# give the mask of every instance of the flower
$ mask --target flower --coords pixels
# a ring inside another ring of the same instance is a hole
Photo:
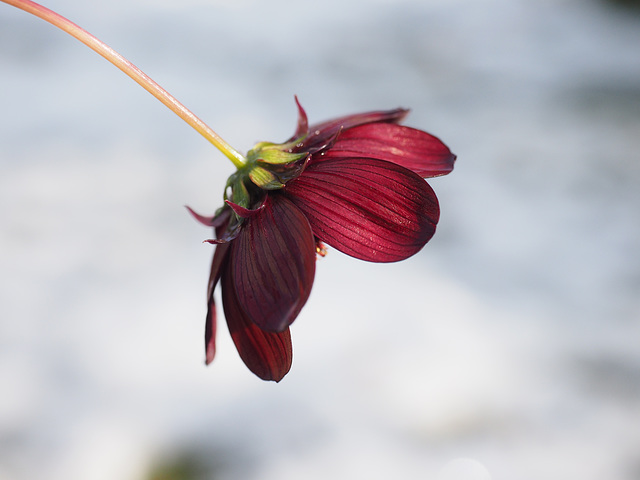
[[[403,260],[417,253],[433,236],[439,217],[439,207],[436,195],[423,178],[447,174],[452,170],[456,157],[439,139],[425,132],[397,124],[409,113],[404,109],[371,112],[342,117],[309,127],[306,114],[296,99],[300,116],[294,136],[283,144],[260,142],[247,155],[247,163],[229,178],[225,192],[225,204],[213,217],[204,217],[188,209],[200,222],[215,229],[216,238],[207,241],[216,245],[208,287],[208,309],[205,332],[206,364],[214,359],[217,318],[214,295],[217,284],[221,284],[223,309],[232,339],[243,361],[252,372],[264,380],[280,381],[291,368],[292,347],[289,327],[296,318],[310,295],[315,273],[316,254],[324,255],[324,243],[353,257],[373,262],[393,262]]]
[[[405,259],[419,251],[434,234],[439,215],[439,207],[435,193],[422,178],[448,174],[456,158],[440,140],[427,133],[397,124],[409,111],[401,109],[350,115],[309,127],[306,114],[296,99],[299,111],[298,125],[294,136],[282,145],[262,141],[244,156],[229,145],[199,118],[142,71],[99,39],[61,15],[30,0],[0,0],[41,18],[69,34],[111,62],[191,126],[224,154],[238,169],[228,180],[224,195],[225,205],[209,218],[189,210],[198,221],[215,229],[216,238],[207,241],[216,245],[208,287],[208,309],[205,331],[206,364],[214,359],[217,318],[213,290],[221,283],[224,312],[232,338],[244,363],[262,379],[280,381],[291,367],[292,349],[289,327],[308,300],[314,279],[316,254],[325,256],[324,242],[351,256],[374,262],[392,262]]]

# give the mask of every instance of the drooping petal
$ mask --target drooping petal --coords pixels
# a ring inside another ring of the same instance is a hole
[[[293,322],[308,299],[313,282],[315,271],[315,242],[308,220],[292,202],[275,193],[269,195],[261,211],[246,221],[240,234],[234,241],[229,261],[238,301],[248,318],[261,329],[273,332],[283,331]]]
[[[222,244],[226,244],[230,242],[236,238],[239,234],[242,228],[242,224],[238,222],[234,222],[232,226],[228,227],[221,235],[214,239],[205,239],[202,243],[208,243],[216,245]]]
[[[264,380],[272,380],[278,382],[289,372],[292,362],[292,346],[290,332],[288,328],[279,333],[266,332],[255,325],[247,316],[241,307],[236,294],[230,272],[224,272],[222,279],[222,294],[225,316],[232,339],[241,358],[247,367],[256,375]]]
[[[217,316],[214,295],[215,286],[219,280],[226,263],[227,254],[230,244],[224,243],[216,246],[215,252],[213,257],[208,285],[207,295],[208,301],[208,309],[205,326],[205,362],[207,365],[211,363],[215,356],[215,341],[217,326]],[[216,228],[216,236],[221,237],[226,229],[227,223]]]
[[[215,344],[217,328],[217,315],[214,297],[210,296],[208,303],[208,309],[205,324],[205,364],[208,365],[214,361],[216,350],[216,344]]]
[[[264,205],[264,201],[257,206],[256,208],[252,209],[245,208],[226,199],[225,202],[239,217],[244,218],[249,218],[253,216],[257,213],[262,209]]]
[[[318,149],[318,147],[326,144],[342,130],[347,130],[360,125],[375,123],[396,123],[402,120],[409,112],[407,109],[397,108],[397,109],[382,111],[375,111],[341,117],[314,125],[308,127],[309,133],[302,143],[293,150],[298,152],[305,151],[312,153]]]
[[[439,206],[435,193],[425,181],[412,171],[390,162],[374,159],[351,158],[347,159],[330,159],[309,165],[301,176],[287,184],[282,191],[308,218],[314,234],[318,239],[343,252],[357,258],[374,262],[392,262],[402,260],[418,252],[434,234],[439,215]]]
[[[217,227],[224,224],[229,218],[230,213],[229,209],[222,209],[218,211],[215,215],[211,216],[204,216],[199,214],[192,209],[188,206],[185,206],[191,215],[200,223],[207,226]]]
[[[216,229],[217,234],[215,239],[206,239],[204,242],[216,245],[229,243],[239,235],[243,227],[243,221],[236,218],[231,218],[230,214],[231,210],[239,217],[243,219],[249,218],[255,215],[263,207],[265,196],[262,202],[257,205],[254,209],[248,209],[243,207],[228,200],[225,200],[226,205],[230,208],[226,208],[222,211],[228,213],[228,214],[225,218],[224,228],[220,230]]]
[[[408,168],[424,178],[445,175],[452,171],[456,157],[440,139],[425,132],[408,127],[390,123],[373,123],[359,126],[342,131],[330,149],[325,152],[324,156],[313,157],[320,160],[328,158],[352,157],[375,158],[392,162]]]

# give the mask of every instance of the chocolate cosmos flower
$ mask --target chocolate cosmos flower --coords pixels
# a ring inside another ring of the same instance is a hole
[[[216,238],[208,241],[216,245],[208,287],[208,309],[205,332],[206,364],[214,359],[217,318],[214,299],[215,286],[221,283],[224,312],[232,338],[241,357],[250,370],[262,379],[280,381],[289,370],[293,359],[289,327],[308,299],[314,279],[316,255],[325,255],[324,242],[353,257],[374,262],[394,262],[408,258],[420,250],[434,234],[440,213],[436,194],[422,178],[448,174],[456,158],[440,140],[424,132],[396,124],[409,112],[403,109],[371,112],[344,117],[309,127],[305,113],[298,101],[299,118],[295,135],[283,144],[259,143],[244,156],[230,146],[200,119],[138,68],[96,37],[59,14],[30,0],[0,0],[41,18],[71,35],[115,65],[191,126],[224,154],[238,169],[228,180],[224,196],[225,204],[211,217],[204,217],[188,209],[199,222],[214,228]]]
[[[242,359],[249,369],[262,379],[280,381],[289,370],[292,360],[292,348],[289,328],[308,299],[314,279],[316,254],[324,255],[323,242],[355,258],[375,262],[393,262],[405,259],[417,253],[433,236],[439,216],[437,196],[423,178],[448,174],[452,169],[456,157],[439,139],[425,132],[397,124],[409,111],[402,109],[351,115],[309,127],[306,115],[298,103],[299,119],[295,135],[285,144],[259,143],[247,154],[247,163],[228,179],[224,206],[212,217],[203,217],[190,210],[201,223],[215,228],[216,239],[207,241],[216,244],[209,282],[205,339],[207,364],[213,360],[215,353],[216,314],[214,292],[217,282],[221,283],[223,308],[231,336]]]

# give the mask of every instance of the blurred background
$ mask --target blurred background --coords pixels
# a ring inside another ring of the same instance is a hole
[[[370,265],[332,250],[319,263],[312,297],[292,328],[295,354],[292,370],[280,384],[263,383],[243,366],[222,324],[215,363],[204,368],[203,335],[206,285],[213,248],[200,242],[212,234],[187,215],[185,203],[206,215],[221,205],[223,185],[234,167],[199,135],[110,64],[67,35],[12,6],[0,6],[0,480],[261,480],[314,479],[563,480],[636,480],[640,478],[640,16],[637,2],[592,0],[329,0],[323,2],[272,0],[119,0],[99,1],[46,0],[45,4],[92,32],[143,69],[242,152],[261,140],[284,141],[293,133],[297,116],[293,96],[297,93],[312,122],[354,112],[403,106],[413,110],[405,123],[440,136],[459,157],[453,174],[430,181],[441,201],[442,217],[436,237],[416,257],[394,265]]]

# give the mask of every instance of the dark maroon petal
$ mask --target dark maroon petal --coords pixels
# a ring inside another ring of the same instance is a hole
[[[326,144],[342,130],[343,131],[360,125],[374,123],[386,123],[390,122],[395,123],[400,121],[407,115],[409,111],[405,109],[400,108],[396,109],[383,111],[375,111],[341,117],[328,121],[313,125],[308,127],[309,133],[302,143],[293,150],[299,152],[306,151],[311,152],[316,151],[318,146]]]
[[[205,364],[208,365],[214,361],[216,350],[216,345],[215,343],[217,327],[217,315],[214,297],[210,296],[208,304],[208,309],[205,324]]]
[[[292,346],[290,332],[288,328],[279,333],[266,332],[257,327],[245,314],[237,298],[230,272],[225,272],[222,278],[222,294],[225,316],[231,336],[241,358],[247,367],[256,375],[264,380],[272,380],[278,382],[289,372],[292,362]]]
[[[267,199],[262,210],[254,216],[246,220],[241,233],[234,241],[229,261],[238,300],[249,319],[259,327],[265,330],[274,332],[283,331],[293,322],[306,302],[310,293],[315,273],[315,243],[311,228],[307,219],[290,201],[278,194],[270,194]]]
[[[202,242],[217,245],[222,244],[226,244],[230,242],[236,238],[239,234],[242,228],[242,224],[234,222],[233,226],[228,228],[215,239],[207,239]]]
[[[422,177],[433,177],[447,174],[452,171],[456,157],[440,139],[420,130],[395,124],[383,123],[376,123],[359,126],[342,132],[328,151],[318,158],[358,157],[375,158],[392,162],[400,165],[413,171]]]
[[[225,223],[229,219],[230,211],[229,209],[224,209],[213,216],[204,216],[197,213],[192,209],[188,206],[185,206],[189,212],[197,221],[206,226],[210,226],[217,227]]]
[[[244,218],[249,218],[253,216],[257,213],[263,208],[264,202],[260,204],[257,208],[253,209],[248,209],[243,207],[228,200],[225,200],[225,202],[239,217]]]
[[[325,151],[331,148],[341,132],[341,130],[337,130],[330,136],[321,135],[315,138],[311,138],[308,143],[302,143],[298,144],[294,150],[303,150],[309,154],[308,161],[312,160],[314,155]]]
[[[392,262],[402,260],[418,252],[434,234],[439,215],[439,208],[436,195],[428,184],[416,174],[407,169],[390,162],[374,159],[351,158],[347,159],[331,159],[309,165],[301,176],[287,184],[283,191],[308,218],[314,234],[318,239],[347,254],[361,259],[376,262]]]
[[[212,262],[207,292],[208,304],[208,309],[205,326],[205,341],[206,365],[210,364],[213,360],[215,355],[215,340],[217,325],[217,315],[215,306],[214,293],[215,287],[225,266],[226,262],[227,254],[230,244],[221,244],[216,247]],[[216,228],[216,235],[221,236],[226,229],[226,224]]]
[[[308,119],[305,111],[301,105],[299,101],[297,96],[294,96],[295,102],[298,109],[298,121],[296,131],[292,138],[298,138],[303,135],[307,133],[309,129],[308,123]]]

